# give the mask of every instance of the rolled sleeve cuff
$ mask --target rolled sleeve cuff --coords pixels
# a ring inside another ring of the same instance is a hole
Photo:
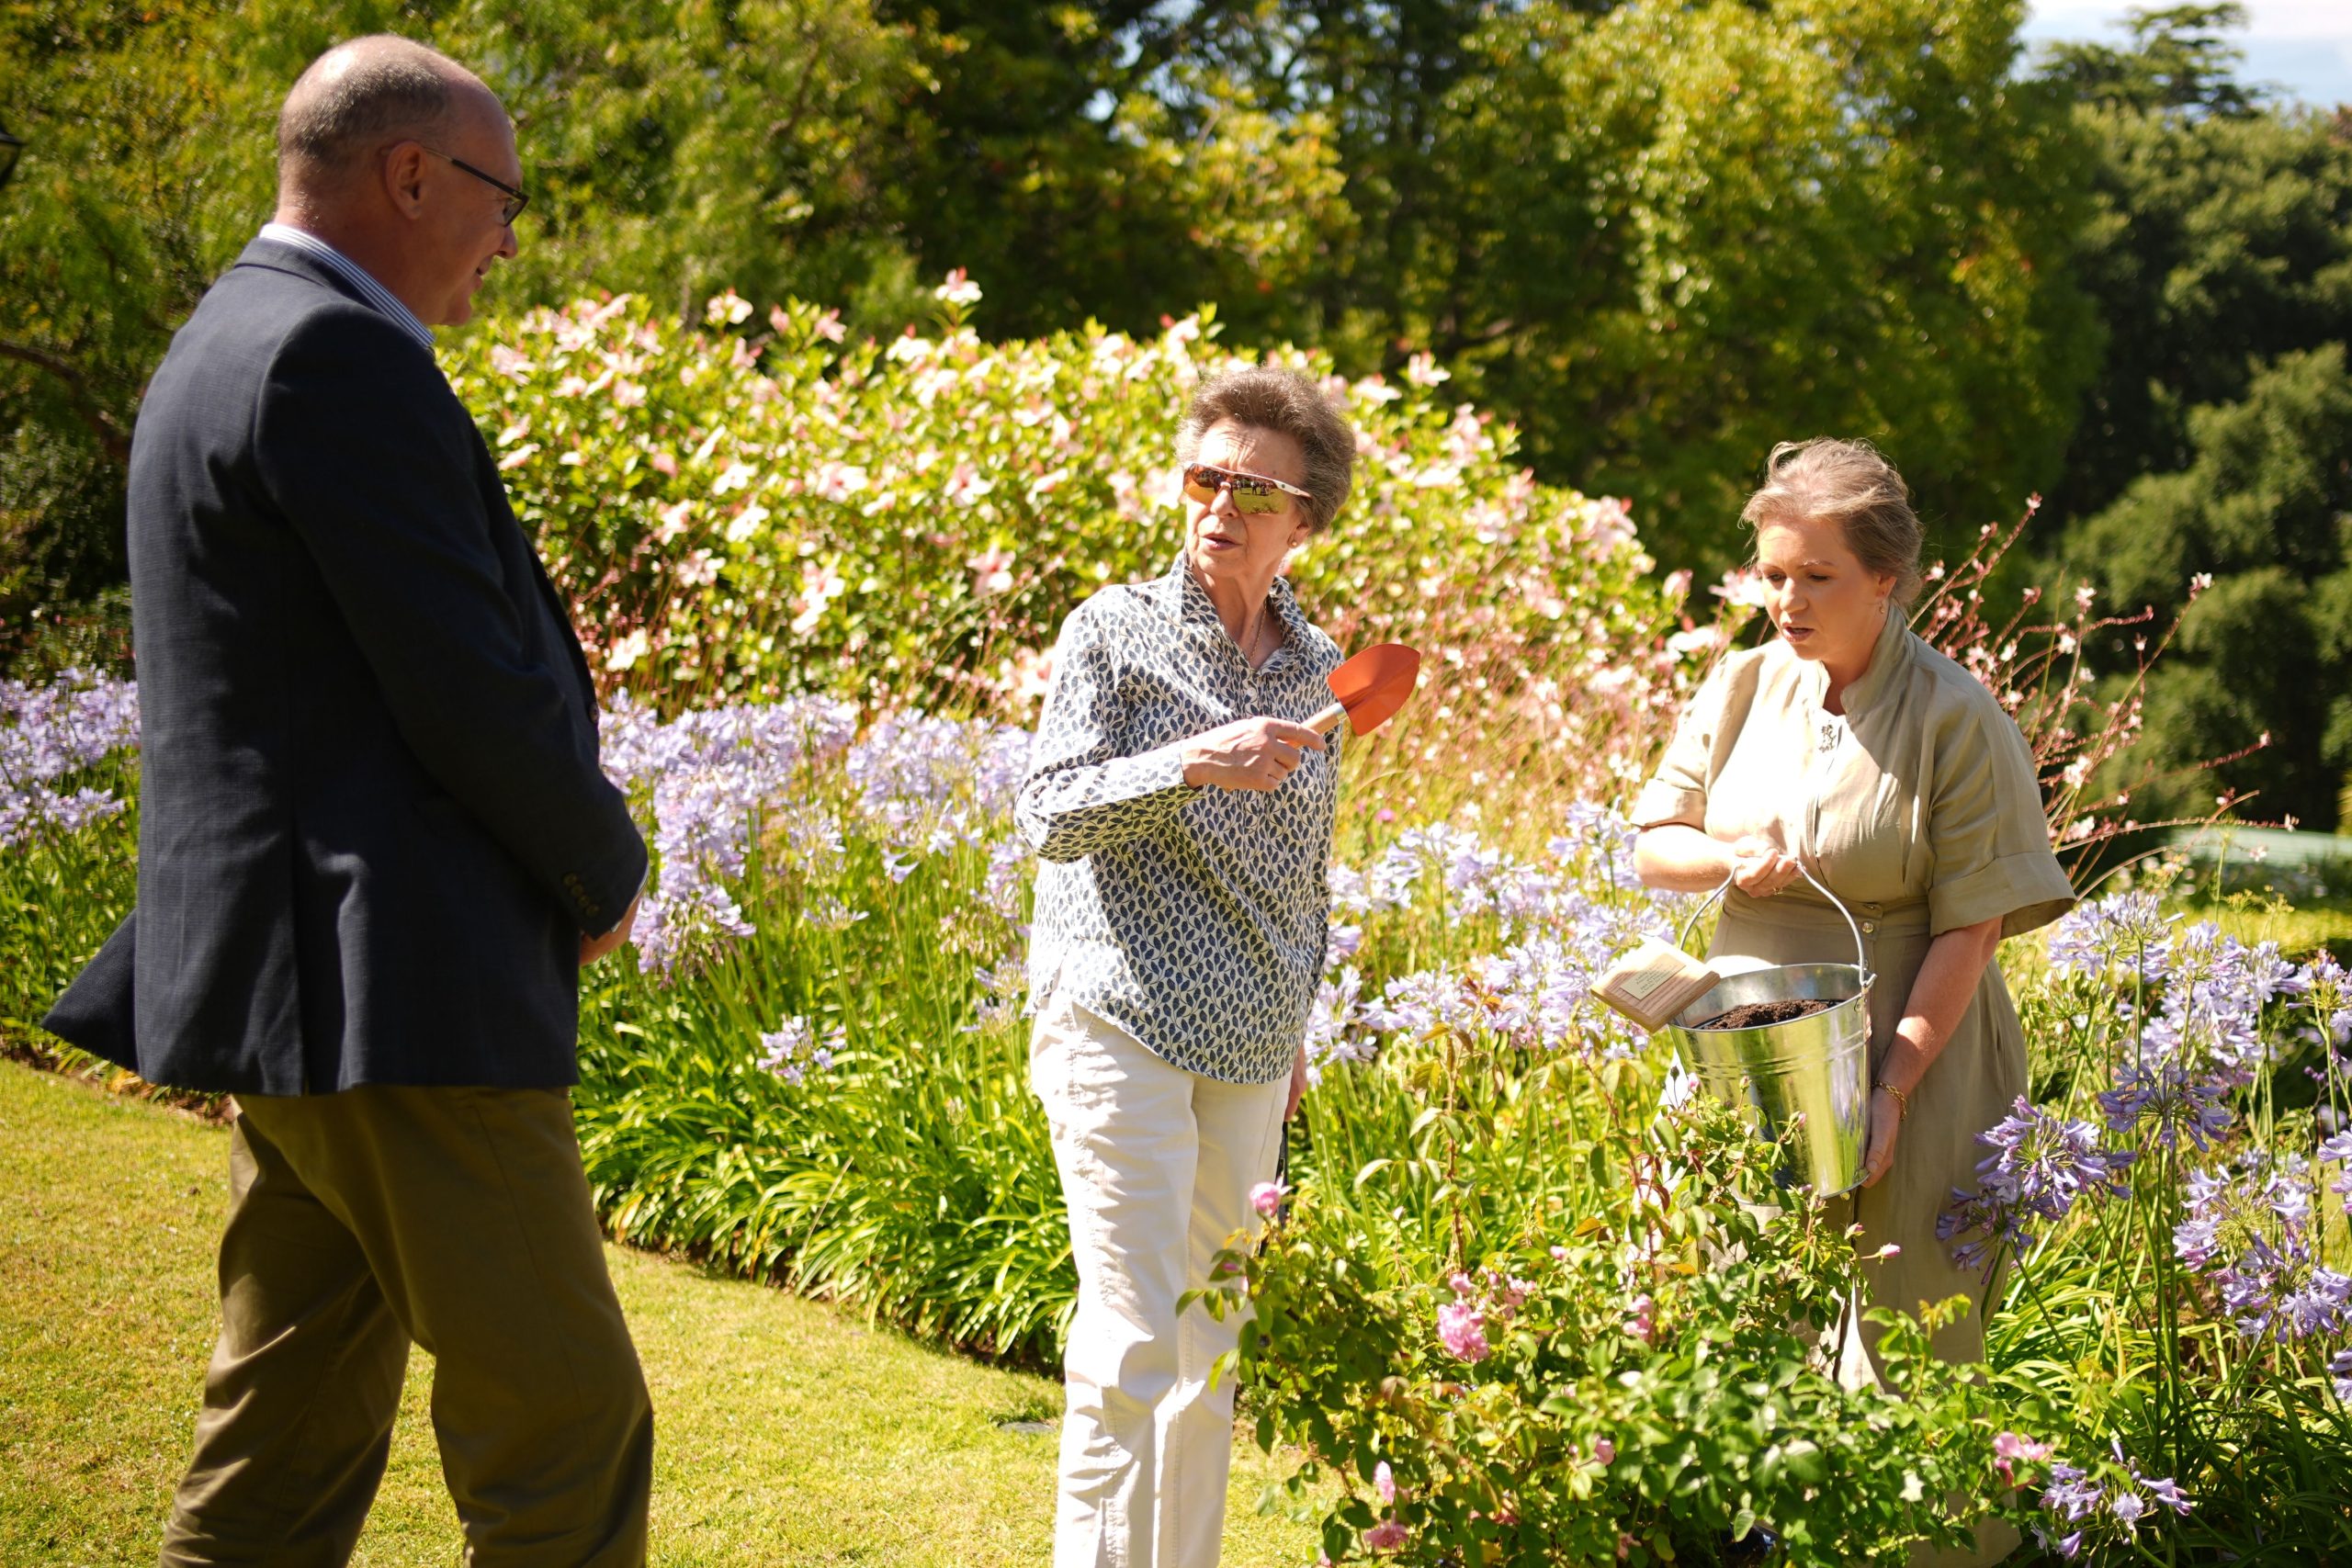
[[[2030,852],[2005,857],[1959,878],[1934,886],[1929,894],[1930,931],[1934,936],[2000,918],[2004,939],[2027,933],[2060,917],[2073,908],[2077,898],[2062,868],[2047,852]]]
[[[1705,792],[1679,788],[1654,781],[1645,787],[1634,803],[1631,818],[1634,826],[1643,829],[1676,823],[1703,828],[1706,801]]]

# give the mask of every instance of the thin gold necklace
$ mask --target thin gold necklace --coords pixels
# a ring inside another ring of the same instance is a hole
[[[1254,669],[1260,666],[1259,649],[1271,618],[1270,612],[1271,597],[1261,603],[1253,622],[1249,639],[1244,648],[1245,662]]]

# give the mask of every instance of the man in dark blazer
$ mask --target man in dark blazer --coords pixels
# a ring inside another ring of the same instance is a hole
[[[278,213],[177,333],[138,417],[130,473],[130,540],[143,734],[138,907],[46,1021],[54,1032],[163,1084],[235,1094],[231,1207],[220,1258],[224,1325],[161,1555],[164,1564],[344,1562],[381,1477],[411,1341],[435,1356],[433,1419],[472,1563],[572,1567],[643,1562],[652,1440],[650,1399],[606,1269],[571,1122],[579,969],[626,941],[649,861],[621,795],[599,770],[594,690],[565,611],[508,505],[492,457],[434,362],[430,325],[462,323],[492,264],[514,253],[523,176],[507,116],[485,85],[446,57],[401,39],[366,38],[329,51],[297,82],[280,114]]]

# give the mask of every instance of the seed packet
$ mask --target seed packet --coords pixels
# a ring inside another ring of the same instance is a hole
[[[1648,938],[1616,960],[1594,987],[1594,996],[1646,1031],[1656,1032],[1719,981],[1716,970],[1659,939]]]

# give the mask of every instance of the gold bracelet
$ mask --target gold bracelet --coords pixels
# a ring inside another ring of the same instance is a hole
[[[1898,1125],[1907,1120],[1909,1104],[1906,1093],[1885,1080],[1880,1080],[1874,1087],[1892,1094],[1898,1100]]]

